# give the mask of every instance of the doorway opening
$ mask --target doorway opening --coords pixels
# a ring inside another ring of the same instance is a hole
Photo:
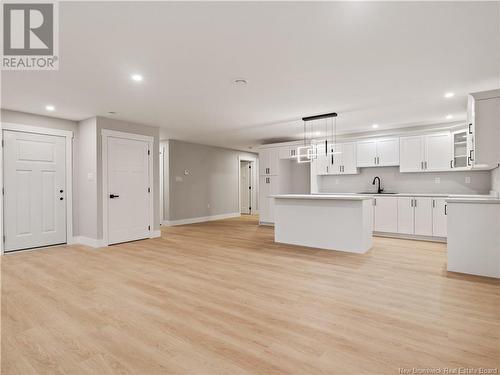
[[[252,214],[255,209],[255,202],[254,171],[254,161],[250,160],[240,160],[239,171],[239,199],[240,213],[243,214],[248,215]]]

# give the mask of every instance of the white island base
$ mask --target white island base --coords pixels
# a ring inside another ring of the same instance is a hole
[[[275,242],[332,250],[359,253],[364,253],[372,247],[373,215],[372,197],[349,195],[291,195],[276,195],[272,196],[275,200]]]

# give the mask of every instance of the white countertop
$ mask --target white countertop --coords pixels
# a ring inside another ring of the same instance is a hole
[[[281,195],[271,195],[270,197],[278,199],[298,199],[321,200],[363,200],[372,199],[372,195],[350,194],[344,194],[346,195],[338,194],[283,194]]]
[[[446,203],[466,203],[487,204],[500,204],[500,199],[491,197],[489,198],[482,198],[478,197],[474,198],[465,198],[455,197],[451,197],[447,199],[446,198]]]
[[[476,199],[489,199],[493,200],[497,199],[494,195],[480,194],[457,194],[435,193],[388,193],[390,194],[384,193],[380,194],[374,193],[314,193],[320,195],[343,195],[341,196],[350,195],[370,196],[383,197],[399,196],[404,197],[434,197],[453,198]]]

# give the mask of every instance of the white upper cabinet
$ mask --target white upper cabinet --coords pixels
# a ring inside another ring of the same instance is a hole
[[[357,167],[371,167],[376,166],[376,140],[366,140],[364,141],[359,141],[356,143],[357,147]]]
[[[423,166],[424,156],[423,136],[412,136],[408,137],[400,137],[400,172],[420,172],[424,170]]]
[[[264,149],[259,152],[259,175],[278,175],[279,165],[279,156],[280,152],[279,148],[273,149]]]
[[[357,167],[363,167],[388,166],[395,166],[399,165],[399,137],[394,137],[392,138],[383,138],[360,141],[356,142],[357,152]]]
[[[436,133],[425,136],[425,152],[426,156],[424,165],[426,171],[445,171],[452,168],[452,138],[450,132],[445,132],[443,133]]]
[[[292,159],[297,158],[297,147],[299,146],[293,145],[292,146],[280,147],[279,150],[279,159]]]
[[[357,168],[356,143],[342,143],[342,162],[341,166],[342,174],[357,174],[358,172]]]
[[[324,142],[316,143],[317,151],[317,157],[313,162],[314,166],[313,167],[317,175],[324,175],[357,174],[358,172],[356,165],[356,147],[355,143],[349,143],[335,144],[334,146],[328,145],[329,155],[325,154],[326,149]]]
[[[378,156],[377,165],[380,166],[396,166],[400,164],[399,147],[399,138],[386,138],[382,139],[378,139],[376,144],[377,146],[377,158]]]
[[[492,90],[490,91],[475,93],[469,95],[468,106],[468,122],[469,128],[467,154],[467,160],[468,166],[486,168],[496,168],[500,162],[500,147],[498,147],[498,141],[500,138],[500,90]]]
[[[450,132],[443,132],[441,133],[432,133],[427,135],[403,137],[400,138],[400,172],[419,172],[442,171],[447,171],[452,169],[452,137]]]

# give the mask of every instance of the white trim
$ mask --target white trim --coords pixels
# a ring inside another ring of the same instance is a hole
[[[214,221],[221,220],[231,218],[239,217],[242,215],[238,212],[234,212],[234,213],[214,215],[202,217],[198,217],[186,219],[163,221],[162,224],[166,226],[172,226],[190,224],[212,221]]]
[[[130,133],[105,129],[101,129],[101,135],[103,138],[106,137],[125,138],[123,139],[136,140],[152,143],[154,142],[154,137],[134,133]]]
[[[154,230],[152,234],[151,238],[157,238],[161,237],[161,230]]]
[[[149,150],[148,163],[149,185],[151,190],[149,196],[149,224],[150,228],[149,233],[149,238],[153,238],[154,234],[154,195],[155,191],[154,187],[153,166],[154,162],[153,158],[154,150],[154,137],[149,136],[110,130],[106,129],[101,129],[102,167],[102,203],[103,219],[102,224],[103,240],[103,246],[109,246],[108,229],[108,157],[108,139],[109,137],[143,141],[148,143]]]
[[[433,242],[437,242],[446,243],[447,241],[447,237],[424,236],[420,235],[402,234],[398,233],[384,232],[373,232],[373,236],[378,237],[392,238],[423,241]]]
[[[3,130],[10,131],[65,137],[66,141],[65,153],[66,165],[65,164],[66,180],[66,243],[70,244],[74,241],[73,234],[73,131],[35,126],[12,123],[1,122],[0,125],[0,139],[3,140]],[[3,195],[2,195],[0,207],[1,211],[0,236],[3,239]],[[3,189],[3,148],[1,149],[0,163],[2,170],[0,181],[1,186]],[[0,240],[0,255],[4,253],[4,247],[3,240]]]
[[[98,248],[105,247],[108,245],[105,245],[103,240],[97,239],[81,236],[76,236],[74,240],[75,241],[74,243],[94,248]]]
[[[247,161],[252,163],[251,166],[252,171],[251,174],[251,184],[252,188],[251,197],[250,207],[252,207],[249,214],[255,214],[258,210],[257,202],[258,200],[258,183],[259,177],[257,171],[258,171],[257,158],[249,156],[243,156],[239,155],[238,158],[238,209],[241,214],[241,161]]]

